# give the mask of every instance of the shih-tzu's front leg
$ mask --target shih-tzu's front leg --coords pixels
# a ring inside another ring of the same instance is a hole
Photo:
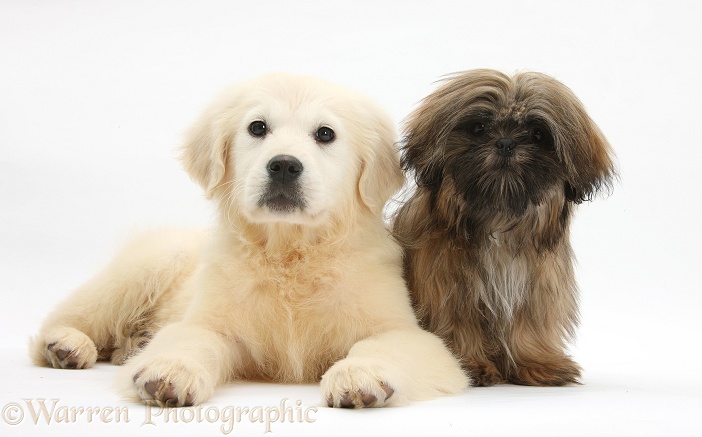
[[[561,334],[562,330],[549,324],[542,319],[538,321],[530,317],[518,315],[511,337],[511,351],[514,362],[514,368],[509,375],[509,382],[522,385],[543,386],[560,386],[579,383],[581,372],[581,367],[566,354],[566,341]]]
[[[461,365],[468,371],[473,386],[487,387],[506,382],[503,363],[504,353],[494,334],[489,332],[489,328],[481,324],[483,317],[471,311],[467,316],[462,314],[459,321],[447,331],[442,333],[454,349],[454,354],[460,358]]]

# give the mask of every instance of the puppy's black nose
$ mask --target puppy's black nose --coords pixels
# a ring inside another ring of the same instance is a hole
[[[272,180],[283,184],[287,182],[292,182],[303,172],[303,164],[295,157],[288,155],[278,155],[270,160],[267,166],[267,170]]]
[[[509,138],[502,138],[497,140],[495,144],[499,155],[507,157],[513,155],[515,147],[516,147],[516,143],[513,139]]]

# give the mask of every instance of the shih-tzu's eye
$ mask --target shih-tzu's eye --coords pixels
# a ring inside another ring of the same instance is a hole
[[[548,150],[554,150],[554,142],[552,137],[549,131],[542,127],[533,127],[530,132],[530,138],[532,142],[538,146]]]
[[[475,138],[479,138],[486,134],[486,125],[484,122],[480,121],[474,121],[469,124],[467,129],[469,134]]]
[[[323,143],[328,143],[333,141],[335,137],[334,131],[330,127],[323,126],[318,129],[315,135],[317,141]]]
[[[258,120],[253,122],[249,125],[249,131],[252,136],[259,137],[265,136],[267,132],[267,127],[264,121]]]
[[[537,144],[542,142],[543,141],[546,134],[544,132],[541,128],[534,128],[531,132],[531,139]]]

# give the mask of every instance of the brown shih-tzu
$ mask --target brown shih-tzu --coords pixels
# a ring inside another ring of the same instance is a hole
[[[610,188],[615,172],[609,143],[569,88],[548,75],[529,72],[510,77],[494,70],[477,70],[451,76],[409,116],[405,129],[403,168],[416,176],[417,190],[396,214],[393,231],[406,250],[405,271],[417,314],[426,328],[444,339],[474,378],[474,385],[487,386],[503,382],[528,385],[562,385],[579,382],[580,368],[566,352],[567,343],[573,338],[578,319],[578,293],[573,266],[574,258],[569,238],[569,227],[575,204],[592,199],[598,191]]]

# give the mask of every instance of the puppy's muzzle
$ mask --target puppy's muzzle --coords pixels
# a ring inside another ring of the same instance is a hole
[[[270,160],[267,166],[267,170],[271,180],[277,183],[285,185],[287,183],[292,183],[299,177],[303,170],[303,164],[296,158],[289,155],[278,155]]]
[[[269,177],[269,182],[265,192],[259,201],[259,205],[266,206],[271,210],[280,213],[288,213],[298,209],[304,209],[306,205],[300,190],[299,179],[303,171],[303,165],[298,159],[293,156],[287,155],[277,155],[270,160],[267,165],[267,170]]]

